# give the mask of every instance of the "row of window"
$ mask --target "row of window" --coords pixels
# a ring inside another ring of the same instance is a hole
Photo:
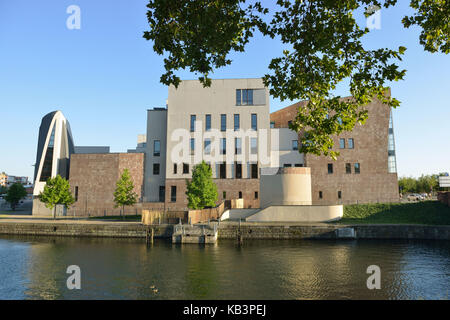
[[[220,130],[224,132],[227,128],[227,115],[225,114],[221,114],[220,117]],[[234,130],[236,131],[240,130],[240,114],[234,114]],[[207,131],[211,130],[211,114],[206,114],[205,117],[205,131]],[[252,115],[251,113],[251,129],[256,131],[257,129],[257,114],[253,113]],[[190,131],[193,132],[195,131],[195,123],[197,119],[197,115],[191,115],[190,118]]]
[[[171,190],[170,201],[172,202],[176,202],[177,194],[177,187],[175,186],[171,186]],[[159,193],[159,198],[160,202],[164,202],[165,187],[164,186],[160,186]],[[258,191],[254,191],[254,198],[256,201],[259,197],[259,195]],[[238,194],[238,198],[241,199],[242,199],[243,196],[242,191],[239,191]],[[225,200],[226,198],[226,191],[223,191],[222,194],[223,199]]]
[[[350,163],[346,163],[345,166],[346,172],[347,174],[351,174],[352,172],[352,164]],[[353,164],[354,168],[354,173],[356,174],[360,174],[360,163],[355,163]],[[333,168],[333,164],[331,163],[330,163],[328,165],[328,174],[333,174],[334,170]]]
[[[227,168],[226,163],[218,163],[218,179],[227,179]],[[234,164],[234,178],[238,179],[242,179],[242,163],[236,162]],[[250,164],[250,179],[258,179],[258,164]],[[153,163],[153,175],[160,175],[160,163]],[[189,164],[183,162],[182,167],[182,174],[189,174]],[[174,163],[173,168],[173,174],[177,174],[178,170],[178,165]]]
[[[258,143],[257,138],[250,138],[250,150],[251,154],[257,154],[258,150]],[[235,149],[234,153],[238,155],[238,154],[242,154],[242,138],[235,138]],[[220,152],[221,156],[226,154],[227,144],[226,138],[221,138],[220,141]],[[204,154],[211,154],[211,139],[208,138],[204,140]],[[190,154],[194,156],[195,150],[195,138],[191,138],[190,141]]]
[[[346,139],[344,138],[340,138],[339,143],[340,149],[345,149],[346,147]],[[349,138],[348,141],[347,148],[350,149],[354,149],[354,140],[353,138]]]

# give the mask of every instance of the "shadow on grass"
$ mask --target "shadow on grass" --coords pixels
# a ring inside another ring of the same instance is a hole
[[[362,224],[366,223],[381,224],[417,224],[440,225],[450,225],[450,208],[437,201],[422,201],[424,202],[404,203],[367,204],[349,205],[344,206],[344,214],[342,219],[336,223],[345,224]]]

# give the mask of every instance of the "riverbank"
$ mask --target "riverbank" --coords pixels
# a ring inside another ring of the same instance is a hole
[[[408,225],[392,224],[352,224],[348,225],[338,224],[310,224],[288,223],[254,223],[220,222],[218,229],[218,239],[235,239],[239,231],[244,240],[269,239],[409,239],[432,240],[450,240],[450,226],[419,225],[415,224]],[[154,238],[171,238],[173,231],[173,225],[163,225],[145,226],[138,222],[86,220],[75,220],[19,219],[0,219],[0,234],[11,235],[46,236],[87,237],[132,238],[146,238],[148,228],[153,228]]]

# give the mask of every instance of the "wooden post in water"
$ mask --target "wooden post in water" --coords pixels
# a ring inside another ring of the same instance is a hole
[[[244,245],[243,244],[243,237],[241,231],[241,219],[239,219],[239,225],[237,233],[237,244],[240,246]]]
[[[146,233],[146,241],[147,245],[152,244],[153,242],[154,233],[154,229],[152,228],[147,228]]]

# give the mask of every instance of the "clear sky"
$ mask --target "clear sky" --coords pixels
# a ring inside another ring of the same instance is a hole
[[[109,145],[112,152],[123,152],[136,145],[136,135],[146,131],[146,109],[165,105],[168,89],[158,82],[163,71],[162,58],[153,52],[151,43],[142,38],[142,33],[148,28],[146,18],[146,0],[120,1],[91,0],[49,1],[0,0],[0,170],[10,174],[32,176],[37,144],[37,135],[42,115],[59,108],[70,121],[76,145]],[[411,11],[404,0],[397,7],[381,11],[381,29],[374,29],[366,38],[367,45],[374,48],[381,47],[396,48],[401,44],[408,48],[401,66],[407,70],[406,80],[391,84],[392,94],[402,102],[401,107],[393,111],[399,176],[416,175],[450,171],[450,55],[426,53],[418,42],[419,29],[403,29],[400,19]],[[232,55],[233,65],[214,72],[213,78],[250,78],[264,76],[271,58],[281,54],[282,48],[278,42],[257,35],[247,47],[246,52]],[[69,14],[65,12],[69,5],[78,5],[81,10],[81,29],[72,31],[65,26]],[[271,99],[271,112],[291,104]],[[196,75],[186,72],[180,72],[181,79],[195,79]],[[361,12],[357,18],[362,25],[366,23]],[[349,95],[343,90],[341,95]]]

